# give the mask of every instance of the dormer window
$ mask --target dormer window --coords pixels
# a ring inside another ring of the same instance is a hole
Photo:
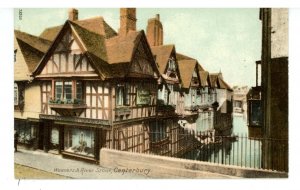
[[[173,57],[169,59],[168,62],[168,67],[166,75],[170,78],[177,79],[176,68],[176,64],[174,59]]]
[[[170,71],[174,71],[172,72],[176,71],[176,67],[174,58],[173,57],[169,59],[168,64],[168,70]]]
[[[198,77],[195,71],[194,70],[192,77],[192,84],[196,84],[197,86],[198,82],[199,84]]]

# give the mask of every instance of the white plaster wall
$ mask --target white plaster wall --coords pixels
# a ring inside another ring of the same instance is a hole
[[[17,49],[16,60],[16,62],[14,64],[14,80],[16,81],[25,80],[29,80],[29,73],[28,68],[27,66],[24,58],[20,48],[17,42],[16,38],[14,38],[14,49]]]
[[[272,27],[271,32],[271,58],[286,57],[288,56],[288,9],[284,8],[274,8],[272,9],[271,24]]]
[[[39,116],[41,109],[41,96],[40,87],[39,83],[32,83],[28,85],[27,85],[25,89],[25,94],[24,101],[25,103],[23,112],[17,111],[14,112],[14,117],[16,118],[20,118],[24,119],[29,118],[39,118]]]

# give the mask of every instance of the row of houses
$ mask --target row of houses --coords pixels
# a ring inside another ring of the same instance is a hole
[[[78,20],[78,9],[69,9],[69,18],[63,25],[47,28],[38,36],[15,30],[14,49],[15,57],[14,74],[14,105],[15,129],[19,135],[18,141],[19,145],[52,153],[61,154],[66,157],[71,157],[99,162],[100,157],[99,152],[102,147],[106,147],[121,150],[146,153],[153,152],[158,148],[170,155],[184,154],[185,141],[178,134],[184,131],[195,131],[209,132],[220,135],[230,133],[232,128],[232,90],[224,80],[221,73],[212,74],[204,70],[197,60],[176,51],[175,45],[163,45],[163,26],[158,15],[154,18],[149,19],[146,32],[136,30],[136,8],[121,8],[120,13],[120,28],[118,32],[108,25],[102,17],[96,17],[82,20]]]

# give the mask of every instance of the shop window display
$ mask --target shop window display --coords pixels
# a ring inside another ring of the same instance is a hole
[[[86,156],[93,157],[94,157],[94,131],[85,129],[77,128],[67,128],[65,131],[64,137],[65,141],[65,146],[64,150],[67,152],[69,152]]]
[[[28,123],[24,120],[15,120],[15,129],[18,135],[18,142],[24,144],[32,144],[34,140],[36,137],[36,126]]]
[[[59,132],[58,128],[52,128],[51,130],[50,143],[51,149],[58,150],[59,144]]]

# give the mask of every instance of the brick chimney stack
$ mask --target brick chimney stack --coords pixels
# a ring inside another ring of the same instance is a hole
[[[77,21],[78,19],[78,10],[73,8],[71,9],[69,9],[68,14],[69,20],[73,21]]]
[[[158,14],[156,14],[155,18],[152,18],[148,20],[147,31],[147,39],[150,46],[158,46],[163,45],[163,27],[161,22],[160,21],[160,15]]]
[[[137,22],[136,15],[136,9],[134,8],[121,8],[120,11],[120,24],[119,35],[126,35],[130,30],[135,31],[136,31],[136,20]]]

